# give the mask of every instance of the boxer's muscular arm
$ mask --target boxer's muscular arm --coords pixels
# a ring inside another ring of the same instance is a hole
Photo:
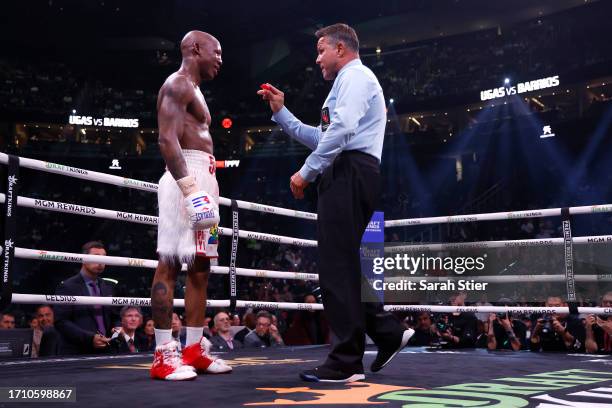
[[[178,180],[188,176],[188,172],[185,160],[182,154],[181,147],[179,142],[183,135],[184,127],[184,119],[187,112],[187,107],[194,97],[195,92],[193,87],[186,78],[178,76],[168,83],[166,88],[163,93],[162,99],[158,109],[159,145],[161,154],[169,171],[175,180]]]

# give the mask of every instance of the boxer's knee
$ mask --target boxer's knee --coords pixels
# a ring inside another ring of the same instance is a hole
[[[196,257],[192,265],[190,265],[187,271],[187,283],[196,286],[200,286],[207,287],[210,270],[210,258]]]
[[[164,282],[165,284],[174,286],[174,282],[175,282],[179,272],[181,269],[181,264],[176,260],[168,260],[163,258],[159,260],[158,265],[155,272],[154,278],[154,282]]]

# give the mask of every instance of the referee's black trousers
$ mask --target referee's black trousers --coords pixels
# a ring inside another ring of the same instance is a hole
[[[319,277],[325,313],[335,337],[332,348],[325,365],[331,368],[349,373],[363,373],[363,359],[366,332],[379,348],[390,348],[398,346],[403,330],[398,320],[391,314],[384,311],[380,303],[362,302],[362,283],[364,279],[361,272],[360,257],[360,245],[362,236],[372,216],[380,195],[381,183],[378,160],[374,157],[358,151],[346,151],[338,155],[333,163],[323,173],[318,186],[318,211],[317,234],[319,257]]]

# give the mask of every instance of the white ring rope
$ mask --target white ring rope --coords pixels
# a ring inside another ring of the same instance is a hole
[[[125,212],[98,208],[81,205],[58,202],[41,199],[36,199],[20,196],[17,199],[17,204],[22,207],[65,213],[89,216],[98,218],[123,221],[142,224],[154,225],[158,225],[158,217],[156,216]],[[251,239],[282,244],[286,244],[305,247],[316,247],[318,243],[314,240],[310,240],[264,233],[243,230],[239,230],[238,238],[247,239]],[[219,227],[219,234],[223,236],[232,236],[232,230],[229,228]],[[5,194],[0,193],[0,203],[5,203]]]
[[[385,253],[394,253],[424,251],[443,251],[459,249],[507,248],[540,247],[559,246],[564,244],[564,238],[545,238],[543,239],[508,240],[490,241],[463,242],[455,243],[427,244],[387,246],[383,249]],[[599,244],[612,243],[612,235],[599,235],[597,236],[586,236],[572,237],[572,244]]]
[[[506,212],[500,212],[447,216],[429,217],[393,220],[388,220],[384,222],[385,227],[392,227],[452,223],[487,221],[557,216],[561,215],[561,207],[551,209],[542,209]],[[82,169],[34,159],[20,157],[20,166],[41,171],[47,172],[94,181],[151,192],[157,192],[158,184]],[[316,220],[318,214],[260,204],[246,201],[236,200],[238,208],[305,219]],[[603,213],[612,212],[612,204],[603,204],[601,205],[569,207],[570,215]],[[231,206],[231,199],[220,197],[219,201],[221,205]],[[8,155],[0,152],[0,163],[8,164]]]
[[[47,261],[51,261],[75,263],[99,263],[112,266],[129,267],[138,267],[154,269],[157,267],[158,261],[145,259],[120,257],[73,253],[29,249],[17,247],[15,247],[15,258]],[[241,268],[236,268],[236,274],[240,276],[244,276],[264,278],[271,278],[305,280],[318,280],[318,274],[303,273],[297,272],[287,272]],[[229,273],[229,267],[217,266],[211,266],[211,273],[224,275]],[[186,271],[187,267],[184,263],[182,269]]]
[[[13,293],[13,303],[42,304],[46,303],[57,304],[91,305],[114,306],[123,306],[130,305],[144,307],[151,307],[150,298],[116,297],[73,296],[71,295],[49,295],[23,294]],[[268,309],[291,310],[323,310],[323,304],[280,302],[264,302],[237,300],[236,308],[255,308]],[[230,307],[230,300],[207,300],[207,307]],[[184,299],[174,299],[174,307],[185,307],[185,303]]]
[[[19,196],[17,200],[18,205],[23,207],[88,216],[113,220],[117,220],[150,225],[157,225],[159,217],[153,216],[105,209],[40,199],[35,199]],[[384,252],[389,253],[417,251],[440,251],[462,249],[502,248],[548,246],[554,246],[563,245],[563,238],[549,238],[543,239],[508,240],[468,242],[432,244],[419,244],[395,246],[387,246]],[[239,238],[259,240],[269,242],[306,247],[316,247],[318,241],[243,230],[239,230]],[[573,237],[573,244],[591,244],[612,243],[612,235]],[[223,236],[231,236],[233,231],[229,228],[219,227],[219,233]],[[4,203],[6,196],[0,192],[0,203]]]
[[[515,284],[518,282],[524,283],[531,282],[566,282],[566,275],[556,274],[558,275],[502,275],[480,276],[466,276],[462,275],[456,276],[423,276],[419,277],[413,276],[401,276],[384,277],[384,282],[419,281],[424,280],[428,282],[446,282],[450,280],[473,280],[478,282],[499,283],[511,283]],[[612,274],[590,274],[588,275],[575,275],[575,281],[592,283],[597,282],[612,282]]]
[[[77,263],[100,263],[111,266],[130,267],[140,267],[152,269],[156,268],[158,261],[138,258],[132,258],[61,252],[30,249],[16,247],[15,256],[21,259],[25,259]],[[527,282],[565,282],[565,275],[503,275],[481,276],[466,276],[462,276],[394,277],[386,277],[384,281],[389,282],[404,280],[416,281],[424,279],[432,282],[453,279],[468,279],[485,282],[498,283],[514,283],[519,280]],[[287,279],[318,281],[318,274],[295,272],[288,272],[241,268],[237,268],[237,275],[251,277]],[[576,281],[583,282],[589,282],[612,281],[612,274],[591,275],[576,275]],[[211,273],[227,275],[230,267],[222,266],[211,266]],[[186,270],[187,266],[183,264],[182,270]]]
[[[384,310],[391,311],[426,312],[439,313],[496,313],[511,312],[533,314],[531,313],[556,314],[569,313],[569,307],[529,307],[507,306],[453,306],[431,305],[385,305]],[[130,305],[144,307],[150,307],[150,298],[114,297],[104,297],[82,296],[24,294],[14,293],[12,301],[17,304],[63,304],[86,305],[119,306]],[[270,309],[279,310],[324,310],[323,305],[318,303],[265,302],[237,300],[236,308]],[[585,314],[612,314],[612,308],[590,307],[578,307],[578,313]],[[230,300],[207,300],[207,307],[230,307]],[[174,307],[185,307],[184,299],[174,299]]]
[[[433,305],[385,305],[384,309],[388,311],[402,311],[419,312],[442,313],[498,313],[509,312],[529,314],[537,313],[548,314],[569,314],[569,307],[532,307],[510,306],[455,306]],[[583,314],[592,314],[605,315],[612,314],[612,308],[592,307],[578,307],[578,313]]]
[[[76,263],[100,263],[111,266],[143,268],[155,269],[159,261],[146,259],[71,253],[30,249],[15,247],[15,257],[22,259]],[[565,282],[565,275],[493,275],[491,276],[466,276],[390,277],[384,278],[385,282],[391,282],[404,280],[417,281],[425,279],[429,282],[444,281],[451,279],[466,279],[494,283],[514,283],[518,281],[533,282]],[[318,274],[251,269],[245,268],[236,268],[238,276],[316,281],[318,280]],[[612,274],[603,274],[599,275],[576,275],[576,282],[591,282],[612,281]],[[211,273],[225,275],[229,274],[229,267],[223,266],[211,266]],[[182,270],[186,270],[187,266],[183,264]]]
[[[94,171],[87,170],[34,159],[19,157],[19,164],[23,167],[46,172],[57,174],[124,187],[136,189],[143,191],[157,192],[158,188],[157,184]],[[244,201],[236,200],[238,208],[298,218],[313,220],[317,220],[317,214],[313,213],[287,209],[283,208]],[[231,200],[220,196],[219,201],[220,205],[231,206]],[[8,164],[8,155],[4,153],[0,153],[0,163],[4,164]]]
[[[561,216],[561,208],[555,208],[551,209],[544,209],[504,212],[499,212],[461,215],[451,216],[442,216],[392,220],[388,220],[384,222],[385,227],[392,227],[422,225],[470,222],[518,219],[544,217]],[[603,205],[584,206],[570,207],[569,211],[570,215],[603,213],[612,212],[612,204],[601,204]]]

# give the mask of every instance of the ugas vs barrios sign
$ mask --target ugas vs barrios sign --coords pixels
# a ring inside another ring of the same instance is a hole
[[[526,82],[519,83],[515,86],[503,86],[496,88],[480,91],[480,97],[481,101],[490,100],[539,90],[559,86],[560,82],[558,75],[554,76],[543,78]]]
[[[105,127],[126,128],[139,128],[139,119],[119,118],[111,118],[107,117],[97,118],[91,116],[69,115],[69,124],[73,125],[88,126],[101,126]]]

